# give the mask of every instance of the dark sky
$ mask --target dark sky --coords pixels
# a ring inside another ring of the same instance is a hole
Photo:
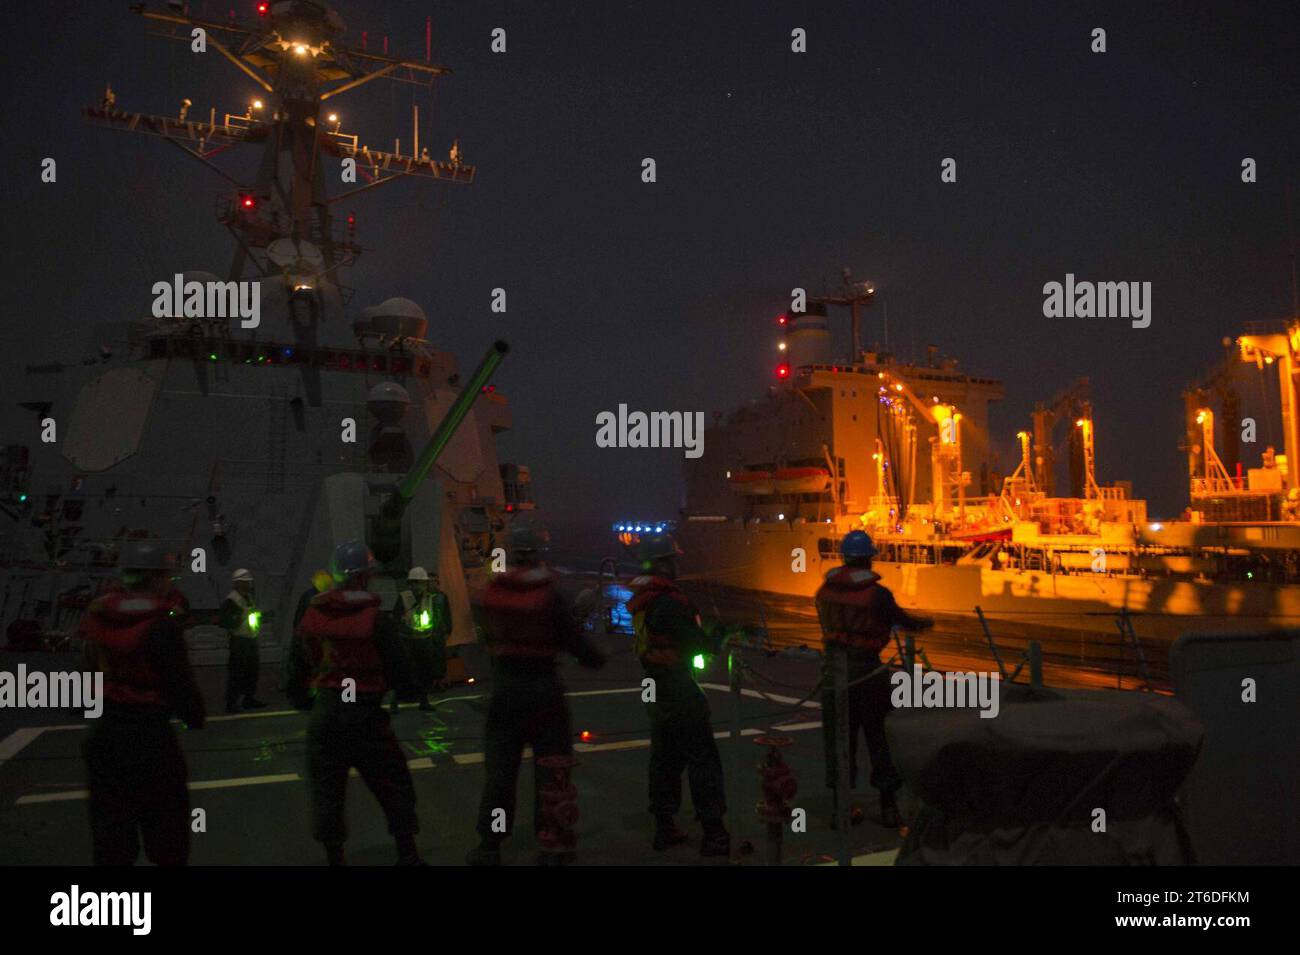
[[[876,282],[895,352],[921,357],[932,342],[973,373],[1004,379],[1007,395],[993,422],[1005,465],[1030,407],[1081,374],[1093,379],[1100,479],[1130,478],[1161,514],[1185,503],[1181,390],[1218,360],[1220,339],[1248,321],[1285,319],[1293,308],[1285,182],[1298,182],[1300,6],[1294,3],[699,3],[358,1],[339,5],[353,40],[390,34],[394,53],[422,57],[425,15],[434,15],[434,58],[456,70],[431,93],[385,84],[338,100],[345,126],[373,143],[408,140],[413,95],[421,105],[424,139],[442,152],[457,135],[480,180],[467,188],[400,182],[354,202],[367,254],[349,277],[359,307],[396,294],[419,300],[431,317],[431,337],[470,366],[495,336],[515,345],[497,380],[516,408],[506,455],[533,465],[538,496],[554,517],[665,517],[679,506],[682,452],[597,449],[595,415],[623,403],[645,410],[723,411],[766,390],[776,361],[774,320],[794,286],[828,290],[843,265]],[[2,138],[6,359],[36,360],[82,339],[88,323],[142,312],[153,280],[183,269],[225,270],[230,248],[212,207],[225,182],[160,140],[89,128],[77,115],[111,80],[122,108],[169,113],[188,95],[197,113],[239,108],[253,87],[214,53],[197,64],[186,46],[152,38],[124,1],[6,3]],[[1041,286],[1070,272],[1083,279],[1153,283],[1153,323],[1142,331],[1119,319],[1044,319]],[[59,159],[58,185],[39,184],[41,157]],[[508,315],[488,310],[492,287],[508,289]],[[958,183],[940,183],[940,160],[957,158]],[[809,53],[790,53],[790,30],[807,30]],[[883,337],[879,303],[865,326],[867,341]],[[507,29],[508,53],[491,54],[489,32]],[[1089,52],[1092,28],[1106,28],[1108,53]],[[640,161],[656,158],[658,183],[641,183]],[[1241,183],[1240,161],[1257,160],[1259,182]],[[253,153],[226,166],[252,178]],[[232,3],[193,3],[218,14]]]

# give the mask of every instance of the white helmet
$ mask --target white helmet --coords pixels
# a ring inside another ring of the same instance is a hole
[[[238,582],[242,581],[253,582],[253,576],[249,570],[245,568],[240,568],[235,570],[232,576],[232,581]]]
[[[417,566],[412,568],[408,574],[408,580],[413,581],[429,581],[429,574],[423,567]]]

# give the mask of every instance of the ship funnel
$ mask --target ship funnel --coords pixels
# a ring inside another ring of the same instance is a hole
[[[825,304],[812,303],[804,313],[789,312],[785,325],[785,358],[792,369],[810,365],[831,363],[831,337]]]

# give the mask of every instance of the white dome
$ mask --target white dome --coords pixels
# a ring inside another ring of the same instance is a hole
[[[398,297],[392,297],[377,305],[364,309],[362,313],[363,317],[372,321],[376,318],[386,318],[415,319],[421,322],[427,322],[427,318],[424,312],[418,304],[409,299]]]

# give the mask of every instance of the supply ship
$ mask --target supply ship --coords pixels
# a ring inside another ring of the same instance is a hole
[[[702,581],[766,593],[812,596],[827,570],[839,563],[838,542],[850,529],[868,530],[880,550],[874,566],[903,606],[930,613],[970,614],[1108,633],[1133,634],[1134,618],[1143,638],[1165,643],[1190,630],[1218,631],[1294,625],[1300,618],[1300,489],[1288,466],[1298,455],[1295,368],[1300,349],[1300,321],[1251,328],[1226,344],[1225,360],[1203,385],[1185,392],[1190,503],[1178,520],[1153,521],[1127,482],[1099,483],[1096,470],[1094,418],[1084,378],[1035,410],[1029,427],[1016,435],[1020,461],[1012,474],[1000,477],[990,466],[989,406],[1003,396],[1002,382],[968,373],[933,349],[923,365],[858,345],[858,313],[875,299],[872,283],[851,281],[846,270],[844,291],[780,316],[782,362],[766,397],[751,401],[705,431],[705,455],[686,462],[686,500],[677,524],[684,572]],[[1264,448],[1257,466],[1242,472],[1235,422],[1223,430],[1225,453],[1216,451],[1216,419],[1234,420],[1238,408],[1231,370],[1243,361],[1279,378],[1285,449]],[[849,306],[853,314],[852,356],[838,361],[832,353],[829,305]],[[1069,494],[1058,493],[1056,448],[1069,446]]]
[[[319,566],[303,558],[320,506],[333,506],[327,479],[345,473],[364,473],[372,486],[409,472],[420,449],[469,383],[453,354],[436,345],[437,326],[412,299],[360,297],[344,278],[362,256],[367,209],[382,215],[381,196],[398,188],[468,188],[477,175],[452,139],[433,157],[415,105],[408,143],[368,144],[349,128],[350,96],[373,83],[400,83],[418,97],[452,71],[431,61],[388,55],[388,42],[346,43],[344,22],[332,7],[312,0],[284,0],[248,7],[243,17],[205,19],[176,4],[133,6],[157,37],[188,45],[202,32],[211,53],[193,59],[195,70],[227,68],[236,81],[229,103],[198,104],[180,96],[189,89],[135,91],[133,98],[183,104],[174,113],[135,107],[109,85],[82,113],[91,126],[155,138],[192,156],[194,173],[212,178],[215,223],[232,237],[232,257],[222,276],[193,269],[181,242],[174,261],[156,263],[156,277],[175,301],[159,310],[157,286],[136,289],[137,310],[96,320],[83,351],[27,356],[20,377],[6,382],[0,469],[0,617],[12,648],[68,637],[89,600],[112,578],[123,540],[156,537],[183,562],[180,586],[199,624],[190,635],[191,646],[220,655],[222,631],[209,624],[237,566],[251,569],[264,611],[263,654],[273,659],[290,633],[294,606]],[[437,460],[426,494],[439,500],[416,548],[439,570],[457,622],[452,644],[473,640],[468,594],[487,580],[487,558],[513,512],[531,509],[528,467],[498,459],[496,437],[511,427],[510,404],[492,384],[485,386]],[[118,282],[111,257],[102,257],[85,270],[88,280],[108,289]],[[258,297],[255,321],[231,308],[250,285]],[[154,187],[193,189],[195,183],[157,180]]]

